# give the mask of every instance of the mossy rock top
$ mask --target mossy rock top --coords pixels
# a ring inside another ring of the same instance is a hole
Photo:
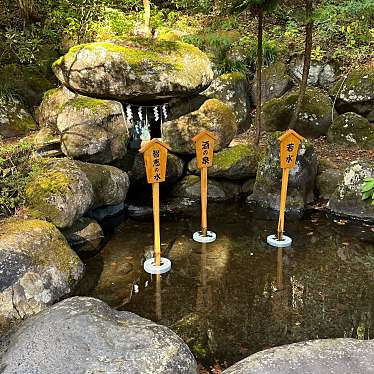
[[[337,117],[329,128],[328,135],[328,140],[332,143],[343,144],[362,147],[368,149],[374,149],[374,125],[370,123],[367,119],[353,112],[347,112]]]
[[[127,100],[148,100],[152,99],[185,96],[203,91],[212,81],[213,75],[209,59],[204,53],[194,46],[178,41],[169,41],[138,38],[126,40],[119,40],[108,42],[97,42],[73,46],[66,55],[58,59],[53,65],[53,69],[60,82],[78,92],[98,97],[106,97]]]
[[[295,125],[295,131],[306,137],[318,137],[326,134],[332,121],[332,111],[333,103],[327,94],[322,90],[315,88],[307,88],[302,107]],[[270,100],[263,105],[263,120],[264,128],[269,131],[282,131],[287,129],[292,117],[293,112],[295,109],[299,93],[298,89],[280,97]]]
[[[343,77],[333,84],[330,90],[330,95],[333,96],[339,95],[336,97],[346,103],[357,103],[369,101],[374,99],[374,67],[362,67],[352,71],[345,77]]]

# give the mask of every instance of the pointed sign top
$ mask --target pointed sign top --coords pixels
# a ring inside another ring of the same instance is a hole
[[[288,130],[277,139],[281,142],[291,136],[292,136],[296,137],[299,141],[303,141],[304,139],[304,137],[303,137],[293,130],[291,129]]]
[[[143,153],[146,151],[151,147],[156,144],[157,144],[166,149],[170,151],[170,147],[169,146],[158,139],[156,138],[153,139],[145,144],[144,146],[139,149],[140,154],[141,153]]]
[[[191,139],[195,142],[197,142],[201,137],[205,136],[207,136],[209,137],[213,140],[217,140],[217,138],[213,133],[206,130],[204,130],[202,131]]]

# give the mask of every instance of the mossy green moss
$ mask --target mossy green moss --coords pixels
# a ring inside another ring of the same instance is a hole
[[[250,157],[257,160],[258,155],[258,151],[254,146],[241,144],[223,150],[217,153],[214,158],[214,164],[217,168],[224,169],[228,169],[237,163],[244,158]]]
[[[214,118],[221,122],[227,124],[231,123],[235,123],[235,118],[233,113],[229,106],[221,101],[217,99],[210,99],[205,101],[199,110],[202,113],[207,115],[207,118]]]
[[[81,110],[88,109],[92,112],[95,113],[100,113],[104,111],[107,112],[107,111],[111,112],[112,108],[111,101],[98,99],[87,97],[81,96],[79,96],[67,102],[64,106],[69,106],[77,110]]]
[[[219,79],[222,81],[240,81],[246,79],[246,75],[240,72],[233,72],[231,73],[227,73],[220,76]]]

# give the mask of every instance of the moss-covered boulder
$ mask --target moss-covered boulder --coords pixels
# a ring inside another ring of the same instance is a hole
[[[75,46],[53,64],[53,69],[60,82],[75,91],[89,96],[111,98],[125,100],[146,100],[190,95],[204,90],[211,82],[213,78],[213,74],[208,57],[196,47],[182,42],[135,38],[134,39],[111,42],[97,42]]]
[[[83,274],[84,266],[78,257],[71,249],[63,236],[55,226],[48,222],[37,220],[20,220],[13,219],[3,222],[0,226],[0,331],[4,332],[14,323],[39,312],[70,293]]]
[[[116,159],[123,157],[127,150],[127,146],[129,138],[128,124],[123,113],[122,104],[116,101],[96,99],[80,95],[78,95],[65,103],[57,117],[57,127],[61,135],[61,150],[65,155],[74,159],[80,159],[85,161],[104,164],[111,162]]]
[[[303,136],[315,138],[326,134],[332,121],[332,111],[333,105],[331,99],[322,91],[316,88],[310,88],[306,90],[305,98],[295,125],[294,129]],[[263,106],[263,125],[265,130],[270,131],[286,130],[292,118],[292,114],[295,109],[299,91],[295,90],[278,98],[273,99],[267,102]]]
[[[236,134],[238,126],[234,115],[231,109],[224,103],[216,99],[209,99],[197,110],[182,116],[174,120],[163,123],[163,139],[171,148],[175,153],[195,154],[195,148],[191,139],[200,132],[204,130],[208,130],[217,136],[217,140],[215,143],[215,152],[227,147]]]
[[[241,193],[241,184],[230,181],[209,179],[208,182],[208,201],[223,201],[233,199]],[[198,201],[201,196],[201,184],[200,177],[195,175],[187,175],[176,184],[173,188],[170,195],[174,198],[186,198]]]
[[[334,192],[340,183],[343,178],[344,172],[344,168],[342,169],[333,163],[328,160],[321,159],[319,163],[318,169],[318,173],[316,179],[316,189],[318,193],[319,198],[325,200],[329,200],[331,196]]]
[[[359,219],[374,222],[374,205],[372,205],[370,199],[362,200],[362,194],[361,190],[366,178],[374,178],[374,162],[354,161],[347,168],[344,173],[344,176],[340,184],[331,197],[328,203],[329,209],[334,213],[341,216]]]
[[[136,187],[140,185],[148,185],[145,167],[144,160],[144,156],[138,152],[134,153],[130,151],[124,158],[115,163],[115,166],[127,172],[130,179],[131,185]],[[184,173],[185,163],[183,159],[171,153],[168,153],[167,161],[166,178],[165,182],[162,184],[167,186],[176,182]]]
[[[129,179],[126,173],[112,166],[92,164],[66,159],[61,159],[48,162],[40,173],[39,173],[30,181],[26,187],[26,194],[27,204],[35,216],[43,218],[53,223],[60,228],[70,227],[78,219],[91,209],[109,205],[113,205],[121,203],[125,200],[129,185]]]
[[[40,73],[37,68],[31,65],[23,66],[15,64],[8,64],[0,67],[0,87],[6,87],[19,95],[28,109],[31,110],[41,102],[44,92],[52,88],[53,84]]]
[[[240,129],[244,130],[249,128],[251,124],[250,117],[251,108],[250,105],[250,99],[248,95],[248,83],[245,74],[238,72],[224,74],[216,78],[212,83],[202,94],[207,97],[217,99],[228,105],[232,110],[239,125]]]
[[[374,124],[372,124],[364,117],[352,112],[347,112],[337,117],[333,122],[328,131],[328,139],[330,143],[344,144],[369,149],[374,149]]]
[[[240,144],[223,150],[215,154],[212,167],[208,168],[208,175],[209,177],[230,179],[235,180],[245,179],[256,175],[258,160],[259,162],[259,150],[252,145]],[[197,168],[196,161],[196,157],[188,164],[188,169],[191,173],[200,174],[200,169]]]
[[[337,98],[336,103],[336,107],[340,114],[349,111],[358,113],[366,116],[373,109],[374,103],[374,68],[367,66],[351,71],[347,76],[343,77],[333,84],[330,90],[330,95]]]
[[[62,232],[69,244],[77,253],[81,254],[85,254],[95,252],[99,250],[102,242],[103,242],[104,234],[102,229],[98,222],[91,218],[86,217],[82,217],[73,223],[74,224],[70,227],[62,230]]]
[[[281,96],[292,87],[292,81],[290,75],[288,74],[286,64],[279,62],[270,65],[262,69],[262,94],[261,92],[262,102],[264,102]],[[252,103],[256,104],[256,90],[257,86],[256,81],[254,81],[251,90],[251,97]]]
[[[31,131],[36,129],[36,124],[33,118],[24,105],[19,99],[11,95],[0,95],[0,135],[7,138],[10,137],[25,135]]]
[[[289,179],[286,211],[298,215],[303,212],[306,204],[314,201],[314,193],[315,179],[317,174],[318,162],[316,153],[312,144],[306,140],[300,144],[296,165],[294,168],[289,170]],[[279,143],[277,139],[279,133],[275,133],[269,140],[266,153],[259,163],[254,187],[253,194],[248,197],[247,201],[263,208],[268,208],[279,211],[282,174],[282,170],[280,167],[280,150]]]

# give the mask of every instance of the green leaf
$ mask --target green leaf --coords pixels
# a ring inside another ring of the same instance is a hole
[[[370,196],[371,198],[372,193],[371,191],[367,191],[363,193],[362,196],[362,200],[365,200],[369,198]]]
[[[364,184],[362,188],[362,192],[366,192],[372,190],[370,189],[374,189],[374,180],[370,180]]]

